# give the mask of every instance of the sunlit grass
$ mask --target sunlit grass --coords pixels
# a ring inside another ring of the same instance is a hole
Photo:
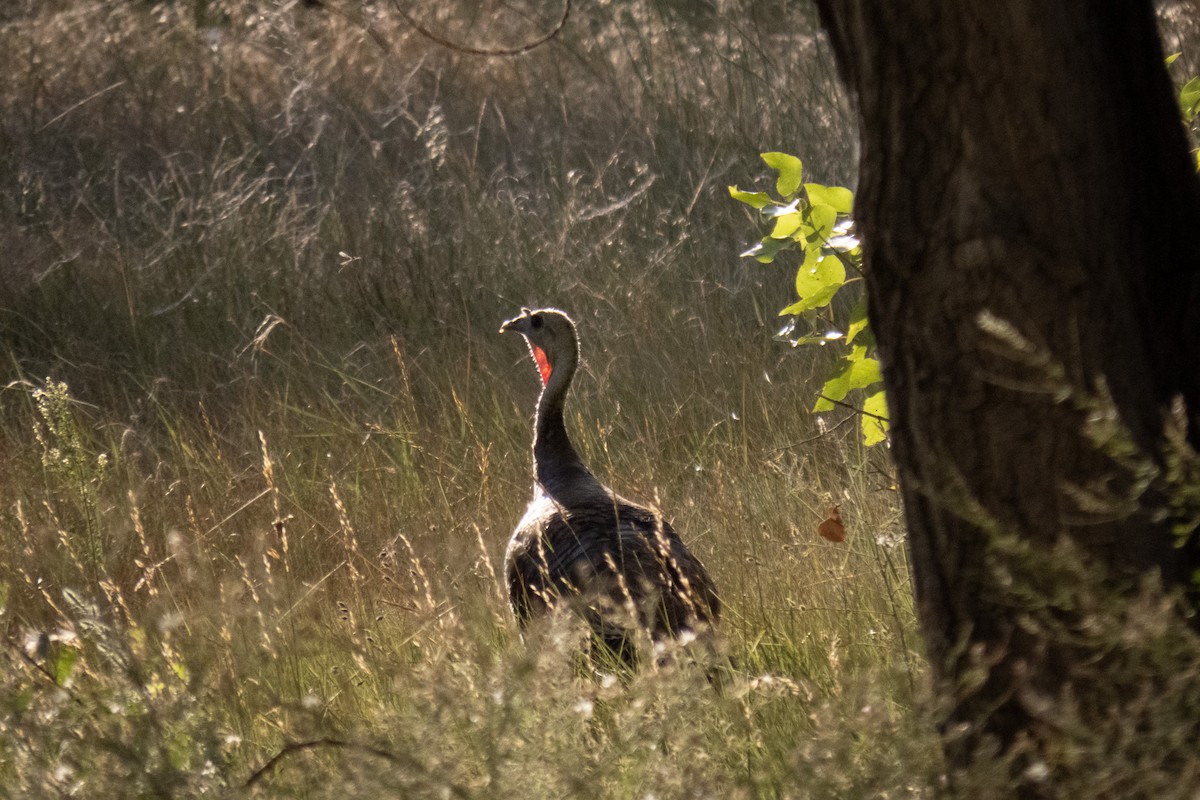
[[[205,30],[170,6],[31,3],[0,27],[0,58],[12,79],[0,90],[5,213],[0,239],[12,259],[0,300],[7,380],[0,394],[0,579],[5,589],[0,782],[12,796],[193,796],[241,786],[288,796],[700,797],[927,795],[939,769],[933,730],[920,707],[924,677],[887,453],[862,450],[850,424],[823,435],[807,409],[829,360],[773,341],[774,312],[790,295],[791,276],[736,260],[753,229],[723,188],[758,172],[757,151],[804,143],[805,162],[834,181],[851,168],[843,115],[822,50],[800,18],[790,32],[750,14],[737,27],[683,29],[670,4],[636,3],[583,9],[556,43],[521,60],[483,61],[441,51],[385,15],[372,21],[389,54],[349,18],[263,2],[261,18],[232,3],[230,24]],[[517,636],[498,577],[504,544],[529,495],[529,424],[538,381],[523,349],[495,335],[498,323],[522,305],[559,305],[578,319],[586,359],[569,406],[571,433],[593,469],[619,492],[660,507],[713,574],[725,605],[720,644],[731,665],[715,684],[681,658],[621,680],[591,677],[577,661],[578,631],[565,619]],[[818,538],[816,525],[838,503],[850,533],[840,545]]]
[[[681,796],[691,786],[744,787],[752,794],[789,782],[798,745],[819,736],[840,738],[844,715],[873,708],[869,725],[909,726],[917,666],[902,553],[891,541],[896,521],[865,479],[838,493],[852,530],[845,547],[824,543],[815,536],[820,490],[796,490],[802,469],[778,460],[747,468],[742,436],[710,437],[703,453],[653,453],[649,437],[633,436],[617,450],[614,434],[579,437],[622,490],[651,489],[715,574],[727,607],[722,642],[735,667],[719,692],[707,683],[701,670],[651,669],[627,686],[583,679],[573,671],[577,633],[539,629],[526,644],[518,640],[495,575],[504,539],[528,492],[524,424],[513,434],[483,412],[456,419],[452,412],[403,436],[395,419],[340,432],[332,404],[289,413],[280,402],[270,431],[230,448],[197,424],[153,456],[168,474],[128,477],[126,455],[116,450],[114,472],[98,481],[100,516],[110,528],[104,571],[95,579],[68,562],[43,590],[38,581],[60,559],[52,555],[78,499],[53,482],[22,491],[11,510],[30,546],[7,559],[16,635],[71,629],[78,639],[29,656],[9,652],[21,686],[44,684],[17,718],[26,724],[37,707],[76,733],[82,761],[93,770],[105,764],[104,745],[133,735],[115,717],[88,709],[100,698],[143,697],[140,713],[166,727],[185,725],[175,762],[153,740],[129,756],[137,765],[160,758],[193,777],[202,760],[226,759],[214,783],[245,776],[289,740],[351,737],[413,760],[381,777],[370,753],[341,749],[317,755],[365,792],[428,782],[506,794],[533,777],[548,795],[630,792],[648,786]],[[55,648],[79,648],[83,656],[61,680],[87,698],[84,708],[43,708],[58,701],[39,669],[59,670]],[[56,595],[67,585],[110,611],[84,613]],[[298,758],[279,780],[307,785],[308,762]],[[896,752],[872,750],[872,768],[899,769]],[[656,466],[672,456],[682,474],[653,483]],[[310,415],[333,421],[317,436],[302,423]],[[26,468],[36,475],[39,454],[29,445]],[[205,710],[175,719],[189,699]],[[106,647],[129,652],[113,660]]]

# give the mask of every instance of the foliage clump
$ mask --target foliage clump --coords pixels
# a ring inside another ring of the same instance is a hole
[[[861,244],[852,232],[853,193],[844,187],[802,182],[803,166],[799,158],[780,152],[762,153],[762,160],[778,174],[775,185],[776,197],[766,192],[746,192],[733,185],[728,189],[733,198],[758,210],[760,219],[771,231],[757,244],[741,254],[763,263],[771,263],[782,253],[798,249],[800,255],[795,277],[797,300],[779,311],[779,315],[793,318],[781,333],[794,347],[839,345],[846,353],[837,362],[826,379],[812,411],[831,411],[854,390],[866,390],[859,413],[863,442],[869,446],[886,441],[888,425],[886,402],[879,361],[874,357],[874,340],[868,324],[866,295],[860,291],[848,311],[835,301],[847,286],[861,281],[863,265]]]

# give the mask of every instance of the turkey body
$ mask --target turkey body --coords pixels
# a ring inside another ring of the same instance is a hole
[[[622,661],[635,663],[633,636],[638,627],[657,639],[710,628],[719,619],[720,603],[710,576],[668,522],[658,513],[620,497],[600,483],[580,459],[567,436],[562,414],[564,400],[578,363],[578,343],[573,322],[562,311],[523,309],[521,315],[505,323],[501,331],[515,330],[525,336],[543,382],[534,428],[534,496],[507,545],[505,572],[511,607],[522,628],[535,618],[566,604],[585,617],[597,639]]]

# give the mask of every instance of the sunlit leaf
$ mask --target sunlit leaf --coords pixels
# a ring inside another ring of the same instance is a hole
[[[855,339],[868,325],[867,304],[867,299],[865,295],[854,305],[850,313],[849,322],[846,334],[846,341],[848,344],[853,343]]]
[[[1191,122],[1200,110],[1200,75],[1188,81],[1181,89],[1179,95],[1179,104],[1186,121]]]
[[[812,205],[824,204],[833,208],[837,213],[851,214],[853,206],[853,193],[845,187],[833,186],[826,186],[814,183],[806,183],[804,186]]]
[[[845,282],[845,268],[836,257],[820,256],[817,248],[806,251],[805,261],[797,271],[796,280],[796,287],[799,300],[781,311],[780,315],[797,314],[808,310],[826,306]]]
[[[799,188],[802,181],[802,163],[800,159],[794,156],[779,152],[770,152],[761,154],[762,160],[770,167],[778,171],[776,190],[781,197],[791,197]]]
[[[1169,66],[1175,62],[1181,55],[1181,52],[1176,52],[1167,56],[1165,60],[1166,65]]]
[[[781,239],[793,238],[802,224],[803,216],[798,210],[777,218],[775,225],[770,234],[770,238]]]
[[[740,190],[736,185],[728,187],[728,191],[733,199],[751,206],[758,209],[761,209],[774,202],[770,196],[764,192],[748,192]]]
[[[823,204],[813,204],[810,213],[810,220],[815,232],[815,235],[821,239],[828,239],[832,234],[833,227],[836,221],[837,213],[831,205]]]
[[[861,428],[864,444],[869,446],[886,441],[889,424],[887,420],[888,413],[885,392],[881,390],[869,396],[862,405],[864,413],[861,417]]]
[[[882,380],[881,367],[879,361],[873,358],[864,358],[855,362],[850,376],[849,385],[851,389],[864,388]]]
[[[813,408],[813,412],[819,412],[833,410],[835,401],[841,401],[849,391],[849,379],[853,364],[849,359],[844,358],[839,361],[831,375],[822,388],[821,395]]]
[[[838,363],[833,373],[822,389],[821,395],[812,411],[817,412],[832,410],[836,401],[842,401],[852,389],[863,388],[881,380],[880,364],[876,359],[864,357],[865,348],[855,347],[850,356],[842,358]]]

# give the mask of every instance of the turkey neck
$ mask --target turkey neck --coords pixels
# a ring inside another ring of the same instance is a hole
[[[558,502],[564,504],[604,490],[582,462],[567,434],[564,417],[564,403],[577,368],[578,356],[577,346],[552,361],[553,371],[539,398],[536,415],[533,447],[535,480],[545,493]]]

